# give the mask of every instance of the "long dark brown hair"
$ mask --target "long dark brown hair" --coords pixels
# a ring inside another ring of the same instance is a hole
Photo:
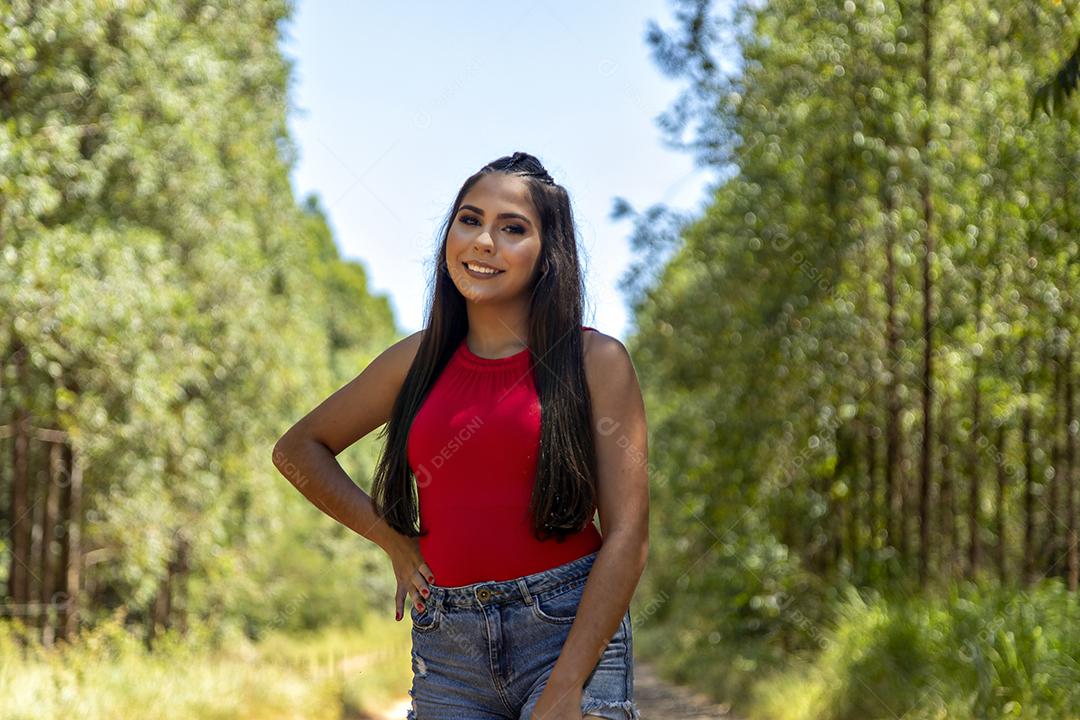
[[[537,158],[522,151],[490,162],[464,181],[440,230],[441,237],[421,341],[389,419],[378,437],[387,439],[374,475],[371,494],[377,513],[397,531],[412,538],[427,534],[418,528],[418,500],[415,478],[407,457],[407,433],[426,396],[468,330],[466,302],[449,275],[445,260],[448,231],[468,190],[486,173],[499,172],[523,177],[538,215],[542,234],[539,278],[532,290],[529,307],[529,361],[541,406],[541,435],[536,475],[530,502],[534,537],[542,541],[554,536],[559,543],[591,522],[596,500],[597,468],[591,418],[591,401],[585,377],[582,332],[584,281],[578,257],[576,229],[567,190],[554,181]]]

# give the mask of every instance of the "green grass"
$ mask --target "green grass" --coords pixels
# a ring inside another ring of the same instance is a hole
[[[212,643],[207,632],[191,631],[186,639],[169,632],[159,637],[152,653],[124,625],[119,615],[80,635],[75,642],[50,648],[20,641],[30,634],[17,622],[0,623],[0,720],[107,719],[122,717],[152,717],[161,719],[344,720],[378,708],[407,693],[411,673],[408,626],[389,620],[373,620],[361,628],[327,629],[305,637],[270,634],[255,646],[238,632]]]
[[[1053,579],[1023,593],[968,584],[954,589],[946,598],[904,600],[864,599],[852,592],[839,609],[840,621],[826,633],[820,652],[754,684],[749,715],[757,720],[870,720],[876,718],[990,720],[1017,718],[1080,719],[1080,638],[1077,634],[1078,598]]]
[[[721,702],[731,703],[737,716],[755,720],[992,720],[1014,719],[1080,720],[1080,596],[1068,593],[1059,579],[1049,579],[1028,590],[1001,589],[990,583],[958,585],[938,596],[886,597],[846,590],[823,609],[817,596],[783,609],[762,634],[751,635],[725,624],[725,619],[740,616],[733,610],[719,613],[699,596],[677,595],[669,601],[665,617],[645,618],[635,626],[636,653],[654,664],[665,678],[695,687]],[[797,628],[796,651],[785,653],[778,643],[782,628]]]

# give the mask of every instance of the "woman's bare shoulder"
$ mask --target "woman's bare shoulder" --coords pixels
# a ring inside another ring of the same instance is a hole
[[[622,362],[628,357],[628,353],[622,342],[617,338],[606,334],[592,327],[583,326],[583,354],[585,359],[587,371],[600,376],[614,364]]]

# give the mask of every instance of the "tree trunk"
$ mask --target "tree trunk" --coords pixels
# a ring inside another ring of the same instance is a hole
[[[30,392],[28,374],[27,347],[16,337],[14,358],[16,367],[16,383],[20,391],[14,395],[16,404],[13,420],[13,470],[11,490],[11,513],[10,537],[11,557],[8,575],[9,581],[8,591],[15,605],[25,605],[29,600],[30,591],[29,582],[31,531],[32,520],[30,516],[29,489],[29,415],[24,404]]]
[[[1059,343],[1055,342],[1053,354],[1054,378],[1052,405],[1052,414],[1050,423],[1051,467],[1048,506],[1049,510],[1046,514],[1047,526],[1040,564],[1047,576],[1062,576],[1059,554],[1063,545],[1059,539],[1064,529],[1059,523],[1059,515],[1062,511],[1061,489],[1063,484],[1062,474],[1064,470],[1062,466],[1063,446],[1061,427],[1063,396],[1064,357]]]
[[[920,523],[919,580],[921,587],[927,583],[930,532],[929,507],[933,449],[933,389],[934,375],[932,361],[934,348],[933,333],[933,282],[931,268],[934,252],[934,221],[932,197],[932,181],[929,155],[930,151],[933,91],[932,74],[933,7],[930,0],[922,0],[923,37],[922,75],[927,116],[922,126],[921,151],[923,159],[921,194],[925,239],[922,262],[923,310],[923,370],[922,395],[923,425],[919,483],[919,519]]]
[[[1035,580],[1035,531],[1034,486],[1036,481],[1033,454],[1033,430],[1031,390],[1032,364],[1029,357],[1029,349],[1030,341],[1029,334],[1026,330],[1021,339],[1021,360],[1023,365],[1022,378],[1022,394],[1024,398],[1024,407],[1021,418],[1021,438],[1024,469],[1024,528],[1022,581],[1026,586]]]
[[[64,570],[64,593],[65,607],[62,635],[66,640],[74,639],[78,633],[81,608],[81,574],[82,552],[81,538],[82,520],[82,460],[80,452],[74,446],[68,445],[70,475],[63,498],[63,512],[66,530],[62,554],[62,566]]]
[[[1076,498],[1078,469],[1076,459],[1076,441],[1077,437],[1074,398],[1074,383],[1073,349],[1071,343],[1066,356],[1065,379],[1065,423],[1068,430],[1065,447],[1065,479],[1067,540],[1067,577],[1068,589],[1073,592],[1077,591],[1078,579],[1080,575],[1080,565],[1077,546],[1077,527]]]
[[[860,509],[860,499],[863,498],[861,481],[862,471],[860,459],[865,456],[860,446],[866,435],[863,429],[866,420],[859,415],[852,430],[852,460],[851,485],[847,496],[849,508],[847,542],[848,546],[851,578],[858,578],[860,565],[860,530],[862,519]]]
[[[865,428],[865,446],[867,475],[868,523],[870,529],[868,546],[870,567],[871,570],[876,559],[877,542],[881,528],[882,513],[878,504],[881,491],[879,487],[877,463],[878,444],[875,432],[877,426],[871,421]]]
[[[187,635],[187,615],[189,580],[189,575],[191,567],[191,545],[186,533],[182,532],[178,537],[175,590],[172,604],[173,610],[173,616],[170,620],[170,627],[176,627],[182,635]]]
[[[884,193],[886,212],[885,252],[886,260],[886,271],[884,281],[884,288],[887,307],[886,318],[886,363],[889,370],[885,391],[886,397],[884,478],[885,490],[885,521],[888,544],[894,548],[902,548],[903,523],[901,450],[902,445],[900,425],[899,373],[901,365],[899,359],[899,335],[896,317],[897,305],[895,251],[896,231],[893,221],[895,199],[891,188],[886,188]]]
[[[948,397],[942,396],[940,432],[941,474],[941,496],[938,505],[938,532],[942,534],[939,549],[939,571],[944,579],[954,578],[955,557],[958,547],[957,511],[951,459],[952,450],[948,432],[949,428]]]
[[[997,494],[995,511],[996,517],[997,545],[997,561],[999,577],[1002,584],[1007,582],[1006,552],[1005,499],[1007,482],[1005,456],[1005,447],[1006,437],[1004,420],[998,425],[995,446],[996,454]]]
[[[972,381],[972,413],[971,430],[967,446],[968,456],[969,500],[968,514],[969,518],[969,533],[967,577],[973,580],[978,572],[981,561],[980,526],[980,476],[979,449],[982,439],[981,394],[980,382],[981,378],[981,351],[974,354]],[[983,336],[982,294],[983,288],[981,278],[976,278],[975,286],[976,338],[980,343]]]
[[[45,511],[42,524],[42,536],[40,562],[41,579],[40,600],[42,611],[39,617],[39,627],[44,646],[51,646],[55,635],[55,619],[50,614],[55,588],[56,564],[52,547],[59,522],[59,507],[65,469],[63,465],[63,442],[50,442],[49,447],[49,481],[45,486]]]
[[[848,486],[848,494],[841,500],[834,502],[832,496],[832,485],[825,488],[830,506],[835,508],[834,520],[828,530],[830,541],[830,551],[828,555],[834,570],[839,568],[844,552],[845,538],[848,534],[845,530],[853,520],[850,510],[855,476],[857,472],[854,444],[855,438],[854,428],[840,422],[835,431],[835,438],[837,457],[832,483],[843,482]]]
[[[153,601],[146,633],[146,640],[149,647],[152,643],[158,632],[159,628],[163,629],[167,628],[170,611],[172,579],[173,568],[171,559],[164,574],[160,581]]]
[[[185,608],[186,578],[189,568],[190,542],[182,529],[174,534],[175,542],[172,554],[158,588],[151,610],[149,627],[147,629],[147,641],[150,645],[159,631],[179,626],[183,629],[182,623],[178,623],[178,619],[182,618]]]

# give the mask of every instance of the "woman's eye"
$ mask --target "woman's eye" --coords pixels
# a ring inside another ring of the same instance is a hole
[[[526,228],[520,225],[515,224],[515,225],[504,226],[510,228],[511,228],[514,234],[521,234],[526,232]],[[476,221],[478,225],[480,223],[475,217],[466,215],[461,217],[461,222],[472,225],[473,223],[467,221]]]

